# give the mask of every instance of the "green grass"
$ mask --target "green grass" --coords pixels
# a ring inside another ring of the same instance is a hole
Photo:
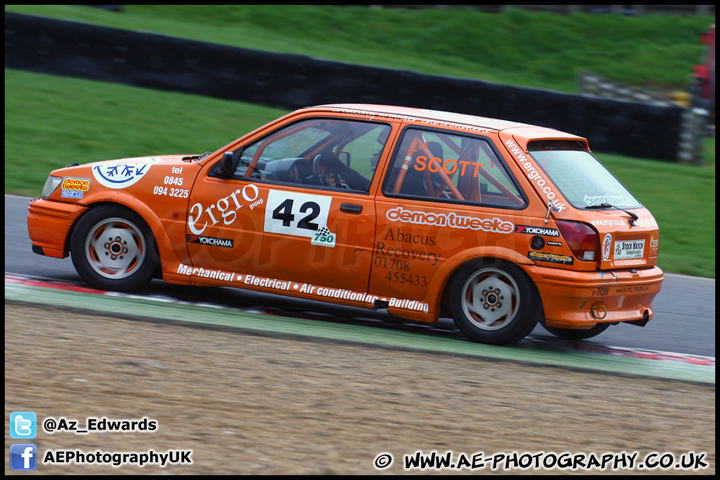
[[[700,58],[699,33],[714,22],[714,17],[649,15],[643,16],[534,14],[513,8],[501,14],[480,13],[469,8],[425,9],[376,9],[354,6],[264,6],[128,5],[119,13],[73,5],[5,6],[8,11],[76,20],[116,28],[154,32],[190,39],[254,49],[307,55],[327,59],[567,92],[576,92],[577,71],[589,70],[612,80],[664,92],[688,89],[693,66]],[[213,150],[286,112],[280,109],[90,81],[40,75],[6,70],[5,77],[5,192],[38,196],[49,171],[70,163],[153,154],[196,153]],[[659,264],[668,272],[715,277],[715,139],[706,138],[702,167],[681,165],[597,154],[652,212],[662,229]]]
[[[698,34],[715,21],[714,17],[659,15],[637,16],[533,13],[512,8],[501,14],[477,12],[471,8],[423,9],[376,9],[359,6],[265,5],[200,6],[196,5],[126,5],[121,12],[111,12],[75,5],[5,6],[8,11],[75,20],[116,28],[155,32],[185,38],[246,48],[305,55],[354,63],[413,70],[425,73],[477,79],[498,83],[575,92],[577,73],[581,70],[589,70],[612,80],[665,92],[688,89],[694,64],[698,62],[702,51]]]
[[[219,148],[246,133],[284,114],[285,110],[228,102],[211,98],[128,87],[123,85],[5,70],[5,192],[38,195],[50,170],[72,163],[86,163],[100,160],[157,154],[178,154],[201,153]]]
[[[284,114],[284,110],[190,95],[149,90],[123,85],[36,74],[5,69],[5,192],[38,196],[50,171],[74,162],[83,163],[107,159],[149,155],[199,153],[220,148],[236,138]],[[715,188],[714,143],[713,138],[706,156],[714,158],[711,166],[698,167],[601,154],[597,155],[651,211],[661,227],[661,245],[659,263],[666,271],[715,278]]]

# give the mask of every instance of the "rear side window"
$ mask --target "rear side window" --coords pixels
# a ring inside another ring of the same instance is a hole
[[[572,141],[552,141],[534,141],[527,145],[530,154],[541,168],[558,188],[566,199],[576,208],[581,209],[603,206],[614,206],[622,208],[641,208],[641,204],[613,174],[584,148],[580,143]]]
[[[456,203],[475,203],[490,206],[513,208],[525,207],[525,198],[514,178],[492,148],[490,142],[485,139],[446,132],[409,128],[404,132],[402,140],[390,163],[383,188],[384,194],[388,196],[411,197]]]

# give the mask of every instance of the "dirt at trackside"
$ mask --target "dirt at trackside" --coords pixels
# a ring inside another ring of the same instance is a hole
[[[680,382],[632,378],[425,353],[391,350],[293,338],[279,338],[102,317],[5,304],[5,419],[14,411],[36,411],[39,422],[48,417],[76,419],[83,425],[90,416],[114,419],[156,419],[159,425],[155,432],[133,433],[45,434],[40,427],[35,443],[41,459],[49,449],[77,449],[87,452],[164,452],[170,449],[192,450],[193,465],[158,466],[58,465],[39,464],[35,472],[12,472],[6,459],[5,473],[32,474],[348,474],[403,473],[403,456],[419,451],[473,455],[482,450],[485,458],[500,452],[639,453],[639,460],[650,452],[671,453],[678,458],[686,452],[706,453],[707,469],[699,471],[651,470],[636,473],[715,473],[715,387]],[[395,464],[380,472],[373,467],[374,458],[384,451],[393,455]],[[525,474],[549,472],[517,469],[509,473]],[[6,455],[12,442],[7,428],[5,437]],[[460,473],[493,473],[489,466],[481,470]],[[625,474],[628,470],[603,472]]]

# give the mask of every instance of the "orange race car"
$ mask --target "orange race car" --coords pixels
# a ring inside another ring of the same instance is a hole
[[[39,199],[30,202],[28,224],[34,252],[61,259],[70,255],[79,275],[93,287],[108,290],[134,290],[156,276],[176,284],[237,287],[373,309],[385,309],[399,317],[428,323],[449,315],[469,338],[483,343],[504,344],[524,338],[539,322],[559,337],[573,339],[591,338],[619,321],[644,326],[654,315],[650,304],[661,288],[664,273],[656,266],[660,230],[650,212],[590,153],[586,139],[551,129],[493,119],[421,109],[344,103],[301,109],[268,124],[211,153],[133,158],[70,166],[51,172]]]

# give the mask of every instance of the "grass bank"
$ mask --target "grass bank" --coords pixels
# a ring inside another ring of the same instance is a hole
[[[714,17],[661,15],[632,16],[585,14],[561,15],[510,9],[502,13],[482,13],[471,8],[421,9],[380,9],[363,6],[293,5],[125,5],[120,13],[74,5],[6,6],[6,11],[69,19],[116,28],[154,32],[190,39],[246,48],[306,55],[352,63],[413,70],[425,73],[476,79],[505,84],[548,89],[574,93],[579,70],[589,70],[616,81],[665,92],[688,89],[693,66],[700,59],[699,33],[715,21]]]

